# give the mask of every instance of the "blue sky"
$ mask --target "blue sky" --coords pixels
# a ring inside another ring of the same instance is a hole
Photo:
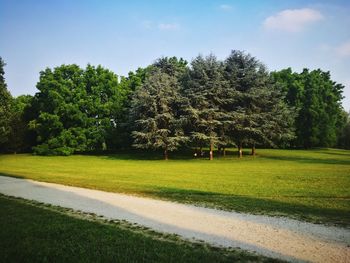
[[[190,60],[200,53],[205,55],[212,52],[222,60],[234,49],[245,50],[266,64],[271,71],[289,67],[298,72],[305,67],[330,71],[333,79],[345,85],[343,106],[346,110],[350,111],[350,1],[308,1],[288,0],[224,1],[186,0],[150,1],[66,0],[35,1],[25,0],[0,0],[0,55],[6,61],[5,75],[9,90],[16,96],[22,94],[34,94],[40,71],[48,67],[53,67],[63,64],[75,63],[84,66],[88,63],[95,65],[100,64],[123,76],[140,66],[146,66],[161,56],[178,56]]]

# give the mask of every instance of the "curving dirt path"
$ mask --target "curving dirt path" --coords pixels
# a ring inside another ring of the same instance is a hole
[[[174,233],[189,239],[195,238],[216,245],[228,247],[237,247],[268,256],[296,262],[350,262],[350,229],[322,226],[284,218],[261,216],[215,210],[170,202],[88,189],[0,176],[0,193],[7,195],[14,196],[97,214],[107,218],[125,220],[145,226],[161,232]]]

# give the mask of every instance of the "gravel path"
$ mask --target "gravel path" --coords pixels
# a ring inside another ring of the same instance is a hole
[[[174,233],[189,239],[195,238],[216,245],[227,247],[237,247],[268,256],[296,262],[350,262],[350,229],[322,226],[284,218],[261,216],[215,210],[170,202],[120,194],[34,181],[0,176],[0,193],[74,209],[97,214],[110,219],[118,219],[140,224],[161,232]]]

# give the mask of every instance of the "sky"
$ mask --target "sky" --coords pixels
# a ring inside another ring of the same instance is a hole
[[[163,56],[174,56],[181,57],[189,61],[199,54],[206,55],[213,53],[220,59],[225,59],[232,50],[244,50],[263,62],[271,72],[289,67],[299,73],[303,68],[320,69],[330,72],[333,80],[345,86],[343,105],[345,110],[350,111],[350,1],[264,0],[231,1],[201,0],[146,0],[142,1],[82,0],[0,0],[0,55],[6,63],[5,76],[8,88],[14,96],[25,94],[35,94],[40,71],[48,67],[52,68],[64,64],[77,64],[84,67],[89,63],[93,65],[102,65],[120,75],[126,75],[130,71],[146,66]]]

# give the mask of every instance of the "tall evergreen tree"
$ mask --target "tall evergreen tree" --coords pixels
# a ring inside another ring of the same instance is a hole
[[[221,143],[220,139],[223,137],[218,134],[221,125],[222,113],[220,110],[221,96],[223,94],[224,84],[222,63],[219,62],[213,54],[206,57],[199,56],[194,59],[191,64],[191,67],[186,77],[183,93],[188,100],[187,111],[188,121],[190,124],[190,137],[193,144],[201,148],[204,146],[209,145],[209,159],[213,160],[213,153],[215,145],[219,145]]]
[[[258,120],[259,116],[255,107],[254,102],[256,102],[255,98],[258,97],[259,92],[258,88],[267,83],[265,67],[254,58],[240,51],[232,51],[230,55],[225,62],[225,77],[228,82],[229,95],[233,98],[230,104],[227,105],[231,115],[229,121],[229,131],[230,135],[238,147],[238,153],[239,157],[242,157],[242,152],[243,144],[248,143],[254,143],[256,138],[261,136]]]
[[[151,65],[153,66],[160,69],[161,71],[162,72],[167,74],[170,76],[176,77],[179,80],[181,80],[183,76],[186,72],[188,68],[187,67],[187,61],[182,58],[178,59],[177,57],[163,57],[158,59]]]
[[[291,111],[283,101],[283,94],[273,85],[269,74],[265,66],[254,57],[241,51],[233,51],[225,62],[225,77],[228,82],[229,95],[232,99],[228,100],[227,111],[231,113],[228,121],[230,134],[238,147],[238,155],[242,158],[242,148],[245,143],[252,147],[252,155],[255,155],[255,144],[261,144],[273,146],[276,138],[282,138],[282,134],[287,134],[292,137],[293,132],[289,129],[291,118],[289,118]]]
[[[175,150],[188,139],[184,135],[182,125],[183,119],[181,115],[181,108],[183,100],[180,94],[179,84],[177,78],[161,71],[159,68],[154,67],[142,86],[135,91],[132,102],[131,114],[135,123],[133,132],[134,142],[133,146],[136,148],[147,149],[162,149],[164,153],[164,159],[168,160],[168,152]]]

